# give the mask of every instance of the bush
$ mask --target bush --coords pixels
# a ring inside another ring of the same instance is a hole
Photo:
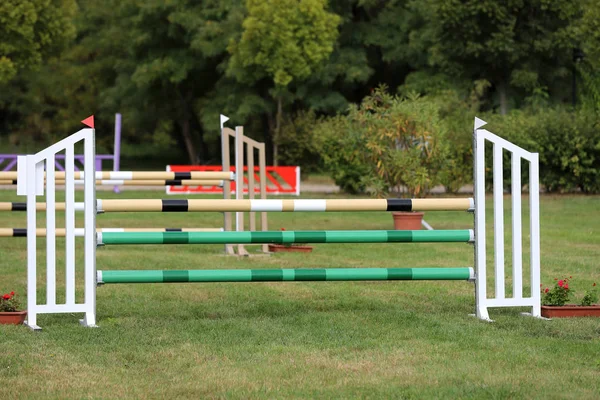
[[[319,171],[322,167],[322,161],[314,141],[313,132],[318,122],[314,111],[302,111],[297,114],[291,119],[286,119],[282,124],[280,135],[277,141],[278,146],[278,161],[280,165],[284,165],[301,166],[302,173],[309,173]]]
[[[378,195],[383,195],[390,191],[405,191],[412,197],[420,197],[426,195],[432,187],[439,183],[439,175],[445,161],[445,147],[442,138],[444,129],[439,125],[438,104],[424,97],[412,96],[402,98],[388,94],[384,85],[363,99],[360,105],[350,106],[347,116],[340,116],[324,121],[321,127],[321,136],[329,138],[320,146],[322,156],[336,181],[343,181],[341,186],[353,191],[362,191],[366,186]]]
[[[586,109],[581,109],[573,111],[563,108],[555,107],[531,113],[524,111],[514,111],[506,116],[492,116],[487,120],[490,124],[490,130],[531,152],[538,152],[540,159],[540,183],[547,192],[571,192],[580,191],[584,193],[600,193],[600,120],[597,114]],[[505,154],[505,180],[510,178],[510,161]],[[523,174],[525,183],[528,172],[524,170]]]
[[[366,188],[363,178],[370,173],[369,167],[360,159],[359,155],[363,148],[364,144],[356,135],[348,135],[349,129],[348,119],[343,116],[335,116],[337,117],[323,118],[315,127],[313,134],[313,141],[321,158],[324,168],[335,182],[345,192],[351,194],[360,194],[365,192]]]

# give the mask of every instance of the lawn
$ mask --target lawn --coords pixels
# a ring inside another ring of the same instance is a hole
[[[553,398],[596,399],[600,397],[600,320],[589,318],[545,321],[521,316],[518,309],[490,309],[494,323],[482,322],[468,315],[474,311],[473,283],[455,282],[321,282],[106,285],[97,289],[98,330],[77,326],[78,315],[40,316],[37,323],[45,329],[37,334],[24,327],[0,326],[0,397],[5,398],[399,398]],[[472,245],[462,244],[317,244],[312,254],[281,254],[243,258],[222,256],[222,246],[210,245],[134,246],[108,246],[98,249],[97,265],[102,270],[137,269],[399,267],[473,266]],[[547,286],[557,277],[573,275],[572,286],[581,296],[583,289],[600,280],[600,197],[567,196],[545,196],[541,198],[542,282]],[[270,213],[270,229],[390,229],[393,221],[388,213]],[[219,214],[108,213],[98,216],[98,227],[217,227],[222,220]],[[26,247],[25,238],[0,238],[0,291],[26,292]],[[459,229],[472,227],[472,214],[429,211],[425,220],[437,229]],[[25,213],[0,213],[0,227],[25,227]],[[127,192],[120,195],[99,191],[99,198],[161,198],[160,192]],[[2,191],[0,201],[25,201],[7,191]],[[40,240],[40,258],[44,253],[44,240]],[[505,213],[507,229],[510,225],[510,212]],[[59,266],[65,254],[58,252]]]

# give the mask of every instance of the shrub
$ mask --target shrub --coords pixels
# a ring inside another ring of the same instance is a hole
[[[348,135],[349,126],[348,119],[342,116],[333,117],[321,119],[313,131],[313,141],[320,156],[325,170],[327,171],[335,182],[345,193],[356,194],[364,193],[366,189],[366,185],[362,178],[369,173],[369,167],[361,161],[359,155],[364,145],[356,135]]]
[[[593,283],[592,288],[592,289],[586,291],[586,292],[580,304],[580,305],[585,306],[590,306],[597,303],[599,299],[599,297],[596,288],[596,283]]]
[[[361,104],[351,106],[347,115],[324,120],[319,130],[322,142],[320,147],[327,169],[333,173],[336,181],[343,179],[345,188],[355,191],[362,191],[366,187],[381,196],[389,191],[405,191],[412,197],[420,197],[426,195],[433,186],[439,183],[439,175],[444,163],[445,147],[442,139],[442,128],[439,123],[438,104],[424,97],[412,96],[402,98],[388,94],[385,86],[381,86],[362,100]]]
[[[547,192],[568,192],[581,191],[585,193],[600,193],[600,119],[597,114],[586,109],[572,111],[564,108],[556,107],[532,112],[522,111],[514,111],[506,116],[491,116],[488,121],[493,132],[498,132],[501,136],[530,151],[540,153],[540,183]],[[509,180],[510,161],[505,153],[505,179]],[[528,171],[523,170],[523,183],[527,182]],[[489,151],[488,156],[492,157]]]
[[[318,122],[314,111],[303,111],[296,114],[292,119],[286,119],[282,124],[280,135],[277,140],[278,150],[278,162],[283,165],[301,166],[302,173],[316,172],[322,168],[322,161],[318,150],[315,144],[313,132]]]

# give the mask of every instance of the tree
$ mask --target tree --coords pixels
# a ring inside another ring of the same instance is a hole
[[[229,48],[232,58],[227,71],[241,82],[256,82],[266,79],[272,84],[269,94],[276,99],[277,106],[274,122],[271,116],[269,122],[270,131],[275,140],[273,159],[277,166],[277,139],[280,131],[283,114],[283,104],[285,97],[291,97],[287,87],[295,80],[307,79],[331,55],[338,34],[337,27],[341,21],[339,16],[326,11],[326,0],[247,0],[248,15],[243,24],[243,32],[239,41],[231,41]]]
[[[74,0],[3,0],[0,4],[0,84],[7,83],[16,76],[19,71],[37,66],[41,63],[43,59],[61,50],[65,43],[74,38],[75,30],[72,20],[76,7]]]
[[[581,1],[561,0],[511,0],[500,2],[493,0],[428,0],[430,15],[429,27],[436,29],[436,39],[429,51],[430,63],[451,75],[472,80],[486,79],[492,84],[499,96],[500,112],[504,115],[508,109],[509,96],[511,88],[530,93],[537,89],[551,86],[555,80],[567,77],[576,35],[576,21],[578,21]]]

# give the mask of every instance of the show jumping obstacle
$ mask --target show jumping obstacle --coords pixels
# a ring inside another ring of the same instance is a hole
[[[140,271],[136,270],[128,271],[97,271],[98,284],[119,283],[161,283],[184,282],[265,282],[288,281],[353,281],[410,280],[474,280],[474,273],[473,268],[335,268],[331,269],[268,269],[202,270],[170,270]]]
[[[129,181],[125,180],[96,180],[94,184],[98,185],[134,186],[218,186],[223,187],[223,180],[180,180],[174,179],[172,180],[133,180]],[[18,180],[0,180],[0,185],[18,185]],[[65,181],[63,180],[58,180],[54,183],[57,185],[64,185]],[[75,185],[83,185],[83,180],[75,180]]]
[[[96,326],[96,286],[100,284],[129,283],[192,282],[333,281],[392,280],[462,280],[475,281],[476,316],[489,321],[488,307],[531,307],[531,316],[540,317],[540,262],[538,154],[528,152],[480,127],[486,123],[476,117],[474,132],[474,199],[308,200],[96,200],[93,167],[84,171],[84,202],[76,203],[74,197],[73,148],[76,143],[83,141],[87,166],[93,165],[94,149],[94,129],[84,129],[35,155],[28,156],[20,162],[18,181],[27,183],[19,187],[19,195],[27,195],[26,207],[19,205],[19,209],[27,208],[27,233],[36,230],[37,209],[46,209],[46,304],[37,304],[37,268],[36,235],[28,235],[28,326],[37,330],[37,315],[45,313],[84,313],[83,326]],[[98,245],[151,244],[248,243],[332,243],[447,242],[471,242],[475,244],[475,268],[351,268],[329,269],[133,271],[96,271],[96,249]],[[451,210],[474,212],[475,230],[391,231],[275,231],[253,232],[97,232],[95,219],[98,212],[129,212],[136,211],[171,212],[286,212],[415,211]],[[503,188],[502,160],[504,151],[511,153],[512,257],[512,297],[507,297],[505,280]],[[493,144],[494,272],[488,278],[486,253],[485,186],[485,142]],[[530,254],[528,287],[524,288],[522,257],[521,160],[529,161],[529,240]],[[66,301],[58,305],[56,299],[56,212],[59,208],[65,211],[65,239]],[[84,302],[75,303],[75,213],[78,209],[84,212]],[[57,152],[66,152],[65,203],[56,203],[54,159]],[[487,291],[487,278],[494,279],[494,294]],[[44,187],[46,191],[45,203],[36,204],[36,196],[44,195]]]
[[[97,228],[96,230],[99,234],[103,233],[124,232],[219,232],[223,231],[223,228]],[[0,237],[27,237],[27,228],[0,228]],[[66,229],[62,228],[57,228],[55,231],[55,237],[64,237],[66,234]],[[46,229],[38,228],[36,231],[36,236],[41,237],[46,237]],[[83,237],[85,232],[83,228],[75,228],[75,236]]]
[[[257,191],[261,200],[266,199],[267,192],[266,171],[266,159],[264,143],[260,143],[244,135],[242,127],[237,127],[235,131],[222,125],[229,119],[221,114],[221,130],[223,158],[222,171],[95,171],[95,185],[136,186],[164,186],[168,188],[178,186],[185,188],[210,187],[214,188],[221,187],[223,192],[223,198],[227,200],[231,199],[231,182],[236,181],[236,200],[243,200],[245,189],[247,189],[250,199],[254,199]],[[237,175],[231,171],[229,142],[231,138],[235,139],[234,155],[236,168],[244,171],[244,160],[247,159],[248,171],[257,171],[248,175],[247,179],[243,175]],[[19,185],[18,173],[14,171],[0,172],[0,184]],[[209,231],[233,230],[231,212],[224,211],[224,223],[223,228],[197,228]],[[0,211],[26,211],[26,203],[0,203]],[[237,211],[235,221],[235,231],[244,231],[245,225],[244,215],[242,211]],[[57,170],[54,174],[54,184],[64,186],[66,182],[66,172]],[[247,210],[249,214],[249,230],[253,231],[257,230],[256,217],[254,210]],[[74,184],[79,186],[84,185],[84,173],[76,170],[73,174],[75,179]],[[267,212],[261,212],[261,220],[260,227],[263,231],[267,230]],[[236,250],[232,244],[225,244],[225,254],[235,255]],[[237,251],[237,255],[249,255],[243,244],[237,244]],[[75,211],[83,211],[83,203],[75,203]],[[56,203],[56,210],[61,211],[65,209],[64,203]],[[45,211],[45,204],[41,203],[36,205],[38,211]],[[21,235],[11,235],[7,231],[1,237],[21,237]],[[55,158],[67,159],[65,154],[57,154]],[[266,243],[262,248],[263,253],[269,253]],[[258,152],[258,162],[254,159]],[[75,155],[77,160],[83,156]],[[255,160],[259,167],[255,169]],[[44,173],[44,183],[47,175]],[[161,227],[154,230],[161,231]],[[164,200],[168,202],[173,200]]]

